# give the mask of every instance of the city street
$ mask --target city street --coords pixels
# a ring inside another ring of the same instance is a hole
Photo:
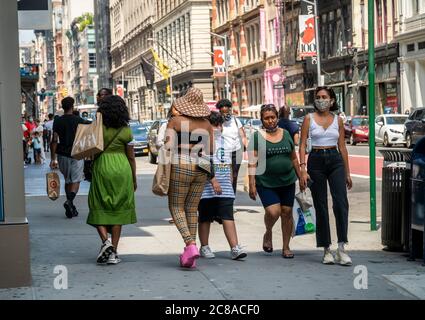
[[[63,207],[63,197],[53,203],[45,194],[45,174],[48,170],[47,164],[40,168],[30,164],[25,170],[26,206],[30,229],[31,261],[33,284],[31,288],[6,289],[0,290],[0,299],[205,299],[366,299],[425,299],[425,269],[420,262],[407,262],[404,253],[383,252],[379,232],[369,232],[369,183],[368,179],[354,178],[354,188],[349,194],[350,207],[349,244],[348,248],[353,259],[353,267],[327,266],[321,264],[322,251],[315,248],[314,235],[293,238],[291,243],[295,256],[294,260],[283,260],[280,255],[281,242],[280,223],[276,224],[273,237],[275,252],[270,255],[264,254],[261,247],[264,230],[263,209],[259,201],[253,202],[243,190],[243,177],[240,181],[236,204],[237,212],[235,216],[240,241],[249,253],[246,261],[234,262],[229,257],[229,251],[221,226],[213,224],[210,245],[218,254],[214,260],[200,259],[196,270],[190,271],[179,268],[178,256],[183,248],[183,243],[174,225],[168,222],[169,214],[166,199],[155,196],[151,193],[152,178],[155,171],[155,165],[148,164],[146,157],[137,157],[139,189],[136,194],[138,224],[123,227],[123,235],[119,248],[122,263],[116,266],[97,266],[95,261],[100,245],[96,230],[86,224],[88,183],[83,183],[76,201],[80,216],[71,220],[65,218]],[[64,290],[55,289],[55,269],[63,265],[67,272],[68,289]],[[366,289],[356,289],[356,275],[366,270]],[[377,184],[378,213],[380,211],[380,183]],[[352,153],[361,153],[364,147],[350,148]]]

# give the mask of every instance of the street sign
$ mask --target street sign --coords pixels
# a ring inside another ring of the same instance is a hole
[[[18,0],[18,12],[19,30],[52,30],[52,5],[51,0]]]
[[[280,89],[284,89],[284,84],[280,83],[279,84],[275,84],[273,85],[273,89],[277,90]]]

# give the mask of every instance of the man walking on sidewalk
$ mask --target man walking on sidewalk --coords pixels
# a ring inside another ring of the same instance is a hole
[[[65,179],[65,188],[67,200],[64,204],[66,218],[70,218],[78,216],[78,212],[73,202],[79,190],[80,182],[84,180],[84,175],[83,171],[84,167],[84,160],[76,160],[71,157],[71,152],[78,125],[79,123],[88,124],[90,123],[73,114],[74,100],[72,97],[67,97],[62,100],[62,107],[64,110],[64,115],[55,120],[53,126],[53,137],[50,145],[51,155],[51,161],[50,166],[52,169],[59,168]]]

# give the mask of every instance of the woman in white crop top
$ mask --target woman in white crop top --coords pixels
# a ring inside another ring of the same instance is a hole
[[[315,112],[305,117],[301,131],[301,139],[299,151],[301,172],[301,183],[305,186],[311,177],[311,189],[316,215],[316,235],[317,247],[324,247],[323,264],[330,264],[338,263],[342,265],[352,265],[351,259],[345,251],[344,246],[348,241],[348,215],[349,207],[347,193],[352,187],[347,150],[344,137],[344,128],[342,119],[331,112],[339,110],[336,101],[336,96],[332,88],[320,87],[315,90]],[[334,257],[330,251],[331,241],[328,206],[328,193],[327,188],[329,182],[333,203],[333,209],[335,217],[338,240],[338,248]],[[307,141],[310,136],[311,142],[311,150],[306,165],[306,151]]]

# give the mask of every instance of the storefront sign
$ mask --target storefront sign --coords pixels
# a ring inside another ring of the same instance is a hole
[[[397,87],[397,84],[395,83],[386,83],[386,106],[392,108],[393,112],[393,113],[397,113],[398,107]]]
[[[226,73],[225,53],[225,47],[221,46],[217,46],[213,48],[214,58],[213,63],[214,61],[214,77],[224,77]]]
[[[294,93],[287,93],[285,96],[285,98],[286,106],[290,107],[291,106],[304,106],[305,104],[304,96],[304,92],[296,92]]]
[[[18,13],[19,29],[24,30],[52,30],[52,5],[51,0],[18,0],[17,7],[18,5]]]

